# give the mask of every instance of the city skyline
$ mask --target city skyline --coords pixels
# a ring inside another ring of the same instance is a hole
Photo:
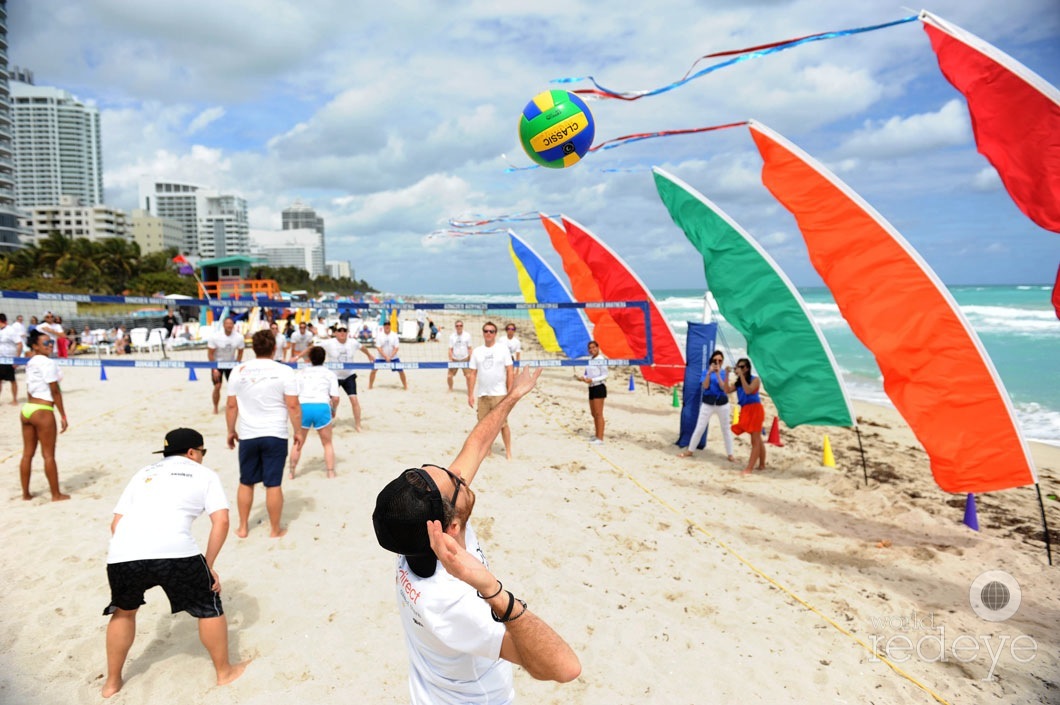
[[[572,2],[511,12],[483,3],[411,12],[401,2],[352,15],[338,2],[187,3],[178,8],[98,0],[79,3],[17,0],[8,3],[9,63],[33,69],[38,84],[63,88],[101,111],[107,205],[132,210],[140,179],[186,181],[242,195],[248,203],[249,228],[275,228],[284,209],[299,198],[327,222],[327,257],[355,261],[359,276],[386,290],[407,293],[515,291],[516,285],[504,235],[424,238],[451,218],[539,211],[570,216],[600,235],[651,287],[702,287],[702,263],[655,195],[649,166],[661,166],[712,198],[759,241],[799,286],[820,286],[793,221],[759,182],[760,160],[744,128],[646,141],[592,154],[572,168],[504,173],[507,164],[529,165],[518,144],[515,125],[523,105],[554,78],[590,75],[618,90],[648,89],[677,80],[697,56],[815,33],[873,25],[913,14],[889,3],[761,2],[704,9],[701,2],[668,2],[648,13],[619,10],[600,15],[592,4]],[[753,118],[776,129],[834,170],[899,230],[948,284],[1051,283],[1060,255],[1060,238],[1032,224],[1012,203],[988,161],[976,153],[964,99],[943,78],[922,27],[915,23],[814,43],[719,70],[670,93],[632,103],[592,101],[598,143],[624,134],[697,127]],[[947,0],[926,8],[992,43],[1055,85],[1060,79],[1060,6],[1045,0],[1013,0],[1000,13],[995,2]],[[541,225],[531,222],[511,226],[556,266]],[[256,18],[254,34],[225,34],[251,8]]]

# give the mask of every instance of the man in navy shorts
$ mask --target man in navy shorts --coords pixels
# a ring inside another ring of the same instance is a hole
[[[227,536],[229,525],[229,505],[216,472],[201,464],[206,453],[203,436],[193,429],[179,428],[166,434],[162,460],[137,471],[115,506],[107,563],[111,600],[103,614],[111,616],[106,635],[108,674],[101,693],[105,698],[116,694],[123,686],[122,670],[135,637],[137,610],[145,603],[144,592],[160,585],[168,596],[172,613],[184,611],[199,619],[199,635],[215,666],[218,686],[229,683],[241,676],[248,662],[229,663],[227,625],[220,598],[221,584],[213,565]],[[204,512],[210,517],[211,527],[205,555],[200,552],[190,532],[194,519]]]
[[[256,359],[238,365],[234,368],[228,384],[228,396],[226,405],[227,445],[233,450],[239,442],[240,479],[237,494],[239,521],[235,534],[241,538],[247,537],[249,516],[253,502],[254,486],[260,482],[266,487],[266,506],[271,529],[270,537],[279,538],[287,532],[280,524],[283,505],[282,482],[288,447],[288,419],[295,432],[301,428],[301,410],[295,373],[291,367],[274,360],[275,338],[269,329],[255,332],[251,342]],[[296,433],[293,444],[300,449],[302,439]]]

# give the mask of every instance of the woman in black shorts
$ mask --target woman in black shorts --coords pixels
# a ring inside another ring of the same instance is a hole
[[[597,445],[603,443],[605,422],[603,410],[607,392],[605,382],[608,375],[608,366],[599,363],[607,358],[600,352],[599,345],[595,340],[591,340],[588,344],[589,362],[585,368],[583,376],[574,376],[588,385],[588,395],[590,411],[594,422],[594,437],[590,440],[591,444]]]

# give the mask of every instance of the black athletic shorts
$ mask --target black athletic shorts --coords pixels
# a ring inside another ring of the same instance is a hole
[[[172,614],[186,610],[192,617],[203,618],[216,617],[224,614],[220,595],[212,591],[213,579],[203,555],[180,558],[139,560],[108,564],[107,571],[111,592],[111,601],[102,614],[111,615],[118,609],[132,611],[145,604],[144,593],[152,587],[161,586],[169,599]]]
[[[231,367],[227,368],[216,368],[212,370],[213,380],[215,384],[220,384],[221,375],[223,375],[224,379],[228,380],[232,371],[234,368]]]
[[[260,482],[267,488],[281,486],[288,449],[288,440],[283,438],[266,436],[249,439],[239,439],[238,453],[240,472],[240,484],[250,486]]]
[[[0,365],[0,382],[6,381],[11,382],[15,382],[15,370],[13,365],[2,364],[4,365]]]
[[[600,384],[596,385],[590,385],[588,391],[588,397],[590,400],[597,399],[603,399],[607,397],[607,390],[605,384]]]
[[[345,391],[348,396],[357,396],[356,374],[351,374],[350,376],[344,379],[339,379],[338,381],[339,387]]]

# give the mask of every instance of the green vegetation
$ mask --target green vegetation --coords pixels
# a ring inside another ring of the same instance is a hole
[[[29,245],[8,254],[0,255],[0,289],[64,293],[121,294],[149,296],[159,292],[198,297],[197,285],[193,277],[180,275],[172,258],[177,255],[176,249],[142,255],[138,244],[117,237],[94,242],[86,238],[69,238],[57,233],[52,233],[37,245]],[[275,279],[283,291],[303,289],[312,292],[333,291],[341,295],[375,291],[367,282],[347,278],[335,279],[325,276],[313,278],[306,271],[292,267],[274,268],[262,267],[260,277],[267,279]]]

